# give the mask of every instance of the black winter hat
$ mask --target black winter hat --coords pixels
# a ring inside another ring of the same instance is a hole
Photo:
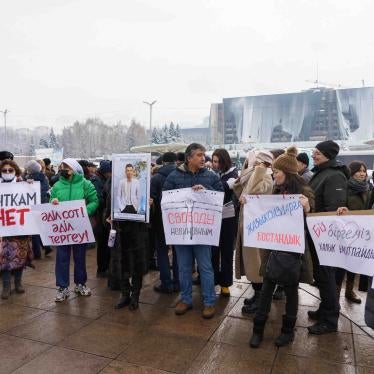
[[[316,145],[316,149],[317,149],[330,160],[335,158],[338,154],[340,149],[339,145],[335,142],[331,140],[327,140],[319,143]]]
[[[13,160],[14,157],[12,153],[8,151],[0,151],[0,161],[4,161],[2,160],[8,159]]]
[[[166,163],[172,163],[177,161],[177,157],[175,153],[173,152],[168,152],[164,153],[162,157],[162,161]]]
[[[296,158],[297,158],[297,160],[301,162],[308,167],[309,165],[309,158],[307,154],[308,153],[303,152],[301,153],[299,153]]]

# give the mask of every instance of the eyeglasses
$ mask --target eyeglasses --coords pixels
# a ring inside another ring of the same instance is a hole
[[[9,168],[7,169],[2,169],[1,172],[4,173],[13,173],[15,170],[13,168]]]

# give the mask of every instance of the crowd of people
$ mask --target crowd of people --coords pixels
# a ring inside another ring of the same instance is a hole
[[[312,153],[313,167],[309,167],[309,157],[295,148],[249,151],[241,171],[236,167],[225,149],[215,149],[211,158],[207,157],[205,147],[197,143],[190,144],[183,153],[166,152],[153,164],[150,185],[150,223],[126,220],[112,220],[111,205],[112,164],[110,160],[103,160],[98,167],[87,160],[63,159],[55,173],[49,159],[28,161],[22,170],[13,159],[13,154],[7,151],[0,152],[0,183],[40,181],[41,203],[58,204],[63,201],[85,200],[96,241],[97,255],[97,278],[107,278],[109,289],[120,291],[120,297],[114,308],[138,309],[144,275],[156,264],[159,274],[159,283],[153,287],[155,292],[168,294],[180,293],[180,299],[175,308],[175,314],[183,315],[193,308],[192,284],[200,285],[203,302],[202,317],[208,319],[215,316],[216,286],[220,287],[220,297],[229,297],[234,278],[246,277],[253,287],[253,297],[244,300],[241,313],[253,315],[253,331],[249,343],[254,349],[260,346],[273,299],[285,299],[285,310],[280,334],[275,341],[276,346],[288,345],[293,339],[298,310],[298,288],[300,281],[318,287],[321,301],[318,309],[308,311],[308,317],[315,322],[308,328],[310,334],[324,334],[337,331],[340,307],[339,298],[343,282],[346,276],[345,296],[350,303],[362,303],[354,288],[358,282],[360,291],[368,292],[365,315],[368,326],[374,327],[374,297],[370,279],[362,274],[355,283],[356,275],[343,269],[321,265],[305,222],[305,253],[281,252],[243,246],[243,206],[247,204],[246,195],[299,194],[304,215],[313,212],[335,212],[342,215],[352,210],[373,209],[374,193],[367,174],[365,162],[355,161],[346,166],[338,161],[339,145],[329,139],[317,144]],[[233,214],[222,220],[219,246],[197,245],[180,245],[170,246],[166,243],[162,218],[161,201],[163,191],[192,187],[195,192],[205,189],[224,192],[224,204],[231,207]],[[73,253],[75,293],[88,297],[92,291],[87,287],[86,256],[89,244],[43,248],[39,235],[0,238],[0,268],[3,285],[1,299],[8,299],[11,294],[11,275],[14,275],[15,292],[24,293],[22,274],[25,266],[33,266],[33,260],[56,251],[55,270],[57,291],[55,302],[64,302],[69,296],[69,269],[71,252]],[[117,231],[113,248],[107,246],[111,229]],[[125,189],[131,171],[128,166],[122,182]],[[276,268],[283,262],[287,261],[289,272]],[[275,267],[279,275],[276,279],[272,273]],[[123,205],[125,211],[129,205],[124,198]]]

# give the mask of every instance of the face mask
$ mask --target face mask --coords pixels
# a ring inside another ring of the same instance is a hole
[[[69,172],[69,170],[63,169],[64,170],[60,170],[60,175],[66,179],[68,179],[70,175]]]
[[[15,177],[15,173],[1,173],[1,176],[4,181],[12,181]]]

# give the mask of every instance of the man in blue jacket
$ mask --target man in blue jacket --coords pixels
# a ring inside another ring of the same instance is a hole
[[[214,275],[211,258],[211,246],[203,245],[175,245],[179,270],[179,278],[181,290],[181,301],[176,305],[175,312],[178,315],[182,315],[192,308],[192,268],[193,256],[195,256],[200,274],[204,306],[202,314],[203,318],[213,318],[215,311],[215,300]],[[223,191],[223,187],[219,177],[213,172],[205,168],[205,147],[197,143],[192,143],[187,148],[185,152],[185,163],[181,165],[174,171],[169,174],[163,186],[163,190],[169,190],[185,188],[191,188],[195,191],[206,189],[210,190]]]

